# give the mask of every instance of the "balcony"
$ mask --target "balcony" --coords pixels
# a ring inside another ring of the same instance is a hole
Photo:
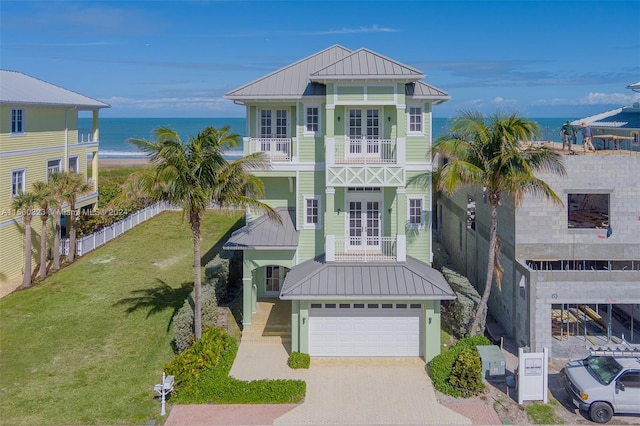
[[[406,235],[401,235],[386,237],[372,237],[368,236],[350,237],[327,235],[325,240],[326,260],[338,262],[402,262],[406,261]]]
[[[341,141],[336,141],[335,146],[335,164],[397,164],[397,147],[396,140],[390,139],[380,139],[352,138],[346,137]]]
[[[248,153],[252,154],[260,152],[264,153],[271,162],[292,162],[292,138],[245,138],[244,143],[248,145]]]
[[[98,139],[94,138],[94,131],[91,129],[78,129],[78,142],[79,144],[86,143],[97,143]]]

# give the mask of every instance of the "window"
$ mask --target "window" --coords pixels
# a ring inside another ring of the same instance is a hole
[[[407,304],[396,304],[396,308],[399,309],[405,309],[407,308]]]
[[[25,132],[24,125],[24,110],[20,109],[12,109],[11,118],[11,134],[20,134]]]
[[[272,135],[272,131],[271,110],[261,110],[260,127],[260,138],[270,138]]]
[[[640,389],[640,371],[630,371],[625,373],[620,377],[618,381],[626,387],[624,388],[629,388]]]
[[[409,133],[422,133],[423,129],[422,124],[422,107],[409,107]]]
[[[410,228],[420,228],[424,227],[423,206],[423,198],[408,198],[408,223]]]
[[[357,309],[362,309],[364,308],[364,304],[360,303],[355,303],[353,307]]]
[[[259,116],[259,138],[288,138],[287,110],[285,109],[261,109]]]
[[[388,309],[393,308],[393,304],[384,304],[384,303],[380,306],[384,309]]]
[[[322,308],[322,304],[314,303],[313,303],[309,306],[314,309]]]
[[[305,134],[311,134],[319,132],[319,107],[315,106],[311,107],[306,107],[306,119]]]
[[[420,304],[410,304],[410,308],[413,309],[418,309],[422,308],[422,305]]]
[[[325,303],[325,308],[332,309],[336,308],[336,304],[334,303],[327,303],[326,305]]]
[[[47,163],[47,177],[49,177],[53,174],[56,173],[61,172],[61,160],[59,159],[56,159],[52,160],[48,160]]]
[[[304,228],[318,229],[321,227],[320,204],[320,200],[319,196],[308,196],[304,198]]]
[[[585,229],[604,229],[609,227],[610,223],[610,194],[586,193],[577,193],[575,194],[568,194],[568,228]]]
[[[343,309],[346,309],[344,308],[348,309],[352,306],[351,305],[347,303],[348,304],[339,304],[339,307]]]
[[[25,192],[25,178],[26,170],[22,169],[20,170],[16,170],[12,171],[11,187],[11,191],[12,197],[24,192]]]
[[[373,309],[377,309],[378,308],[378,304],[369,304],[368,303],[367,308]]]
[[[474,199],[470,197],[468,197],[467,208],[467,228],[470,230],[475,231],[476,227],[476,203]]]
[[[78,157],[70,157],[68,160],[68,170],[73,173],[78,173]]]

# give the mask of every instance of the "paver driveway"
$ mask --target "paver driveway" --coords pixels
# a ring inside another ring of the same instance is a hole
[[[432,384],[424,369],[424,361],[417,358],[313,358],[311,368],[307,370],[291,370],[286,366],[287,352],[281,344],[241,344],[239,352],[230,374],[242,380],[253,380],[263,378],[299,378],[307,381],[307,395],[304,403],[276,419],[274,425],[362,424],[472,424],[469,419],[437,403]]]

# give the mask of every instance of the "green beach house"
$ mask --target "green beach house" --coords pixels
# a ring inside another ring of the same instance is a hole
[[[244,154],[263,152],[270,160],[270,168],[253,172],[265,182],[265,202],[278,210],[283,225],[248,211],[248,225],[234,233],[224,248],[243,251],[243,340],[273,335],[291,343],[291,349],[315,356],[419,356],[428,361],[440,352],[440,302],[456,297],[442,275],[431,267],[431,189],[428,184],[410,185],[412,177],[432,170],[430,154],[432,107],[449,99],[447,93],[423,82],[423,72],[364,48],[354,51],[335,45],[226,93],[226,98],[246,106],[247,129],[244,141]]]

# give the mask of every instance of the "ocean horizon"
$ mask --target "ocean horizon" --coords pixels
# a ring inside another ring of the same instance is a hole
[[[100,118],[99,123],[100,137],[99,154],[101,158],[139,158],[144,157],[144,153],[140,152],[128,140],[134,138],[151,139],[153,131],[160,127],[168,127],[173,129],[179,134],[184,143],[208,126],[212,126],[218,128],[229,125],[232,133],[238,133],[242,139],[246,134],[246,118],[222,118]],[[538,123],[541,129],[540,140],[560,142],[559,130],[567,120],[574,120],[578,117],[569,117],[565,118],[528,118]],[[432,120],[433,131],[432,135],[434,140],[441,135],[446,133],[448,118],[439,117]],[[79,129],[90,129],[92,124],[92,118],[80,117],[78,125]],[[242,154],[242,142],[238,148],[227,153],[231,158]]]

